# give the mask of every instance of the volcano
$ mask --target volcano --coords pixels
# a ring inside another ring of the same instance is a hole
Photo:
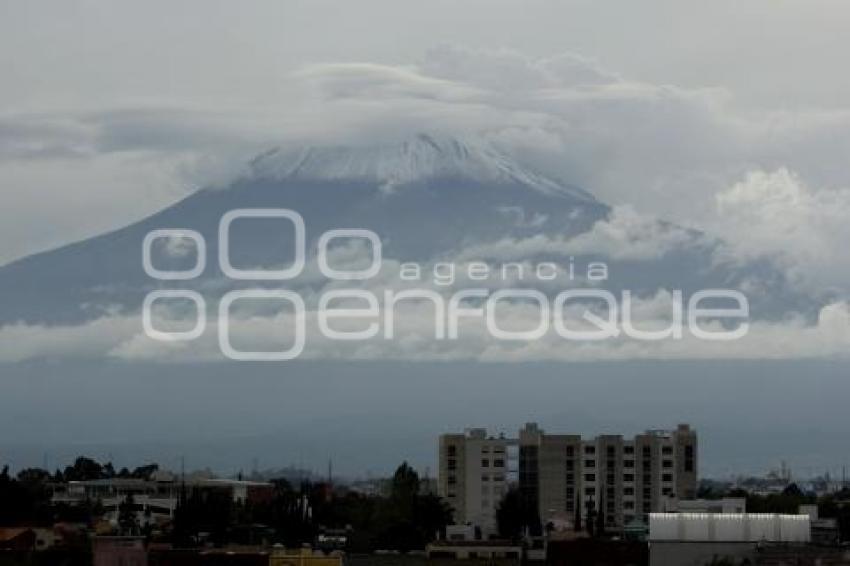
[[[132,225],[57,249],[24,258],[0,268],[0,325],[20,322],[30,324],[77,324],[109,314],[138,312],[147,292],[161,284],[147,276],[142,265],[142,243],[147,233],[157,229],[185,229],[200,232],[207,244],[207,268],[192,285],[196,287],[218,288],[224,278],[217,264],[219,219],[230,210],[246,208],[284,208],[296,211],[304,218],[308,250],[315,249],[316,240],[326,229],[357,228],[373,230],[383,242],[383,256],[401,261],[429,262],[470,247],[499,241],[546,237],[562,241],[590,231],[597,223],[609,219],[613,209],[582,189],[534,172],[485,141],[418,134],[395,143],[369,145],[308,147],[289,152],[274,148],[254,158],[239,178],[223,188],[201,188],[186,198]],[[741,283],[756,274],[774,290],[763,295],[788,307],[789,294],[775,292],[785,284],[779,275],[760,265],[744,269],[719,266],[711,258],[711,248],[698,233],[691,233],[682,246],[659,257],[641,261],[622,259],[608,262],[617,278],[610,286],[651,292],[658,288],[684,289]],[[280,225],[272,222],[250,222],[238,233],[239,262],[258,267],[270,261],[287,262],[290,246],[277,246],[282,238]],[[673,225],[659,223],[661,231]]]

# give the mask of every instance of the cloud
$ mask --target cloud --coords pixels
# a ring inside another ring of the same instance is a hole
[[[652,359],[793,359],[822,358],[845,359],[850,345],[850,305],[844,301],[823,306],[815,323],[793,316],[781,322],[753,321],[745,337],[732,341],[714,342],[697,339],[686,328],[682,340],[645,341],[622,337],[590,342],[565,339],[552,330],[534,341],[497,341],[479,318],[462,319],[457,340],[437,340],[434,336],[435,315],[433,306],[427,303],[399,302],[395,311],[395,338],[385,339],[382,325],[378,336],[370,340],[350,341],[330,340],[319,332],[315,310],[308,311],[306,322],[306,346],[301,359],[444,361],[463,360],[511,362],[532,361],[584,361]],[[211,319],[203,336],[193,342],[161,342],[150,339],[142,332],[140,318],[133,316],[110,316],[79,326],[38,326],[14,325],[0,328],[0,362],[15,362],[30,359],[79,359],[111,357],[134,361],[190,362],[222,360],[217,338],[217,320]],[[251,315],[234,317],[231,321],[231,335],[240,342],[242,349],[269,351],[284,349],[291,344],[294,322],[291,314],[283,311],[273,314],[251,311]],[[661,330],[670,325],[672,295],[665,291],[634,300],[632,311],[634,325],[641,330]],[[536,305],[507,301],[500,303],[498,314],[499,326],[505,330],[520,331],[534,328],[539,323],[539,311]],[[595,330],[593,326],[582,320],[583,306],[565,310],[569,327],[575,330]],[[334,321],[335,329],[358,330],[364,328],[364,320]],[[702,323],[703,328],[718,331],[720,327],[712,323]]]
[[[814,189],[805,183],[799,176],[784,167],[770,172],[759,170],[748,173],[745,178],[716,195],[716,216],[711,222],[711,229],[723,237],[723,244],[718,250],[718,260],[740,263],[767,258],[783,268],[792,283],[809,292],[817,294],[837,293],[845,297],[850,290],[850,263],[847,259],[846,247],[850,236],[850,189]]]
[[[0,210],[0,261],[119,226],[172,202],[199,186],[223,185],[244,172],[250,157],[275,146],[292,147],[302,144],[373,144],[402,138],[423,130],[449,134],[478,134],[534,170],[587,190],[615,207],[616,216],[583,239],[568,244],[576,249],[600,250],[612,257],[656,258],[689,237],[686,231],[639,223],[637,216],[660,218],[731,240],[730,254],[744,256],[769,255],[795,271],[795,280],[823,288],[846,287],[846,265],[819,270],[817,278],[806,272],[810,265],[824,266],[847,238],[831,210],[842,210],[850,180],[845,164],[850,148],[850,109],[757,110],[737,108],[732,93],[721,88],[692,88],[635,80],[575,52],[535,58],[507,49],[489,50],[443,44],[409,63],[335,62],[305,65],[289,77],[277,103],[255,106],[182,107],[178,104],[117,107],[100,111],[4,115],[0,121],[0,180],[14,191],[14,205]],[[757,198],[757,210],[793,205],[787,195],[781,203],[766,203],[763,196],[726,195],[724,219],[717,219],[718,197],[753,171],[784,170],[795,171],[796,184],[819,187],[800,196],[803,209],[789,210],[778,220],[731,211],[733,198]],[[502,244],[515,247],[560,246],[562,242],[540,238]],[[781,240],[790,251],[766,249]],[[771,234],[771,225],[784,227],[782,234]],[[756,230],[742,237],[751,222]],[[816,265],[801,255],[818,257]]]
[[[477,50],[457,45],[442,45],[428,51],[418,68],[424,74],[500,92],[532,91],[570,87],[609,84],[617,82],[621,79],[595,62],[577,53],[563,53],[550,58],[534,59],[515,51],[506,49],[492,50]]]
[[[545,255],[551,255],[563,257],[588,255],[597,256],[601,259],[646,261],[660,258],[673,251],[702,243],[704,238],[700,234],[637,212],[631,206],[618,206],[613,208],[607,218],[597,221],[588,231],[572,237],[540,234],[523,238],[507,238],[494,242],[466,247],[458,256],[462,259],[489,258],[503,261],[518,260]]]
[[[469,101],[481,96],[482,92],[460,82],[436,78],[420,72],[414,68],[365,63],[313,64],[294,74],[294,78],[306,80],[307,84],[319,89],[327,99],[422,99],[452,102],[460,102]]]

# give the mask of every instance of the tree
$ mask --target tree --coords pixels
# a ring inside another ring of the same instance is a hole
[[[581,504],[580,497],[576,495],[575,505],[574,528],[574,532],[580,532],[582,529],[582,521]]]
[[[191,546],[196,543],[198,533],[203,532],[209,533],[213,543],[221,545],[227,542],[227,531],[232,521],[234,511],[232,497],[226,490],[213,488],[211,489],[195,488],[188,497],[182,497],[175,510],[174,527],[172,535],[174,544],[178,546]]]
[[[52,524],[50,494],[46,483],[49,479],[49,475],[46,471],[37,469],[27,469],[20,472],[16,478],[11,477],[7,466],[0,471],[0,525],[29,524],[47,525]]]
[[[63,476],[65,481],[82,481],[100,479],[104,478],[104,473],[103,466],[94,460],[83,456],[77,458],[72,466],[66,467]]]
[[[147,480],[155,472],[159,470],[159,464],[150,464],[149,465],[139,466],[129,475],[133,478]]]
[[[430,542],[439,533],[444,533],[446,525],[450,524],[452,517],[452,509],[439,497],[433,494],[417,495],[414,511],[414,523],[418,525],[423,543]]]
[[[118,523],[122,535],[137,535],[139,532],[139,525],[136,513],[136,505],[132,494],[128,494],[118,507]]]
[[[45,470],[38,468],[28,468],[20,471],[17,475],[17,480],[22,483],[32,485],[39,485],[47,483],[51,478],[50,473]]]
[[[418,475],[414,469],[408,465],[405,460],[396,470],[393,477],[391,487],[391,499],[398,501],[410,501],[418,495],[420,483]]]
[[[496,510],[496,518],[499,535],[503,538],[513,540],[518,540],[522,533],[522,504],[519,490],[512,486],[503,496]]]
[[[598,511],[596,515],[596,524],[595,531],[597,536],[603,536],[605,532],[604,497],[600,495],[599,507]]]
[[[588,534],[593,537],[595,533],[595,521],[594,521],[596,513],[592,502],[588,500],[588,510],[586,522],[586,526]]]

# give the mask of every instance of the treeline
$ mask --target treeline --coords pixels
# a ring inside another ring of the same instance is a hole
[[[210,543],[214,545],[280,543],[290,547],[314,542],[321,531],[344,533],[348,540],[347,549],[352,552],[368,552],[378,549],[410,550],[422,548],[439,534],[451,520],[450,508],[434,494],[420,492],[420,480],[416,472],[405,462],[394,473],[387,496],[375,496],[334,489],[330,484],[309,482],[293,485],[285,479],[273,480],[273,495],[262,501],[235,501],[226,490],[190,488],[181,493],[173,520],[157,528],[141,528],[136,519],[134,502],[129,497],[119,508],[118,529],[127,534],[140,534],[181,547],[189,547]],[[158,468],[155,464],[116,472],[111,464],[101,464],[91,459],[80,457],[73,464],[52,474],[40,469],[25,469],[12,478],[7,467],[0,472],[0,525],[17,526],[49,526],[61,521],[93,525],[101,518],[103,511],[99,501],[85,501],[75,505],[55,504],[51,501],[53,485],[59,482],[119,478],[148,479]]]
[[[269,501],[234,502],[226,495],[208,490],[193,490],[180,505],[175,515],[172,543],[182,547],[200,544],[199,533],[209,533],[209,542],[216,545],[233,544],[280,543],[290,547],[314,542],[321,531],[344,533],[348,540],[346,548],[349,552],[371,552],[377,549],[390,549],[402,551],[421,549],[440,534],[451,520],[451,511],[436,495],[420,493],[420,482],[417,473],[404,462],[394,473],[388,496],[368,496],[352,492],[336,495],[328,484],[307,482],[295,487],[285,480],[274,480],[274,494]],[[262,525],[264,530],[257,532],[256,525]]]
[[[41,468],[29,468],[21,470],[16,476],[11,476],[7,465],[0,472],[0,526],[9,525],[50,526],[57,522],[90,523],[102,514],[98,501],[86,501],[78,505],[55,504],[51,502],[53,484],[66,482],[115,478],[127,478],[146,479],[159,468],[154,464],[138,467],[132,470],[125,468],[116,471],[111,463],[102,464],[88,457],[78,457],[72,464],[62,469],[56,469],[53,473]]]
[[[48,527],[58,522],[84,523],[89,524],[101,514],[100,503],[93,501],[85,501],[78,505],[56,504],[52,502],[52,484],[63,474],[62,470],[53,475],[42,469],[24,469],[13,478],[7,466],[0,471],[0,526],[41,526]]]

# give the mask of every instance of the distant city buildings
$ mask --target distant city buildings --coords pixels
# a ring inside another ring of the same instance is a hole
[[[648,524],[648,514],[669,508],[670,501],[695,498],[697,485],[698,445],[696,432],[684,423],[673,430],[651,430],[631,438],[615,435],[601,435],[587,440],[576,434],[548,434],[532,422],[519,431],[518,438],[488,437],[484,429],[472,429],[463,434],[443,434],[439,440],[439,493],[453,507],[455,523],[478,525],[485,535],[496,530],[495,510],[508,487],[508,478],[515,469],[518,488],[524,508],[536,510],[541,524],[556,527],[573,524],[577,514],[585,519],[602,514],[605,526],[614,529],[636,522]]]
[[[104,519],[117,524],[120,507],[131,499],[138,523],[142,526],[172,519],[182,494],[189,494],[193,491],[216,491],[227,495],[233,502],[266,501],[272,497],[274,489],[272,483],[226,479],[200,478],[187,478],[183,480],[171,474],[157,473],[149,480],[133,478],[110,478],[80,481],[72,481],[54,487],[52,498],[54,504],[80,505],[89,501],[98,501],[103,505]]]

